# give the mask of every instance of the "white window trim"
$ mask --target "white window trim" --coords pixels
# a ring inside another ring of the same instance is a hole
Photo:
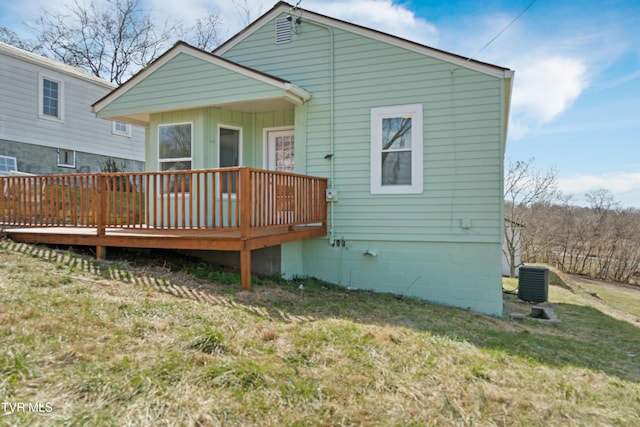
[[[66,149],[62,148],[58,148],[57,151],[57,166],[59,167],[70,168],[75,169],[76,167],[77,154],[76,150]],[[68,151],[73,153],[73,160],[71,164],[63,163],[61,161],[61,150]]]
[[[240,167],[243,163],[243,128],[241,127],[223,124],[219,124],[217,128],[218,149],[217,152],[217,168],[223,168],[220,164],[220,151],[221,147],[220,138],[220,133],[221,129],[235,130],[239,132],[238,162],[239,164],[235,167]],[[232,198],[236,198],[236,193],[223,193],[223,198],[229,197],[229,194]],[[216,195],[218,192],[216,190]]]
[[[177,122],[175,123],[164,123],[158,124],[157,141],[157,157],[158,171],[160,171],[160,164],[166,162],[187,161],[191,161],[191,169],[193,169],[193,153],[194,137],[193,139],[194,131],[194,126],[193,122]],[[191,137],[191,148],[190,146],[191,155],[190,157],[174,158],[160,159],[160,127],[184,125],[188,124],[191,126],[190,139]]]
[[[4,159],[13,160],[13,161],[15,168],[15,169],[5,171],[8,173],[13,172],[17,172],[17,158],[15,157],[10,156],[0,155],[0,158]],[[2,175],[2,171],[0,171],[0,175]]]
[[[132,127],[130,124],[122,122],[112,121],[112,134],[115,135],[130,138],[132,137]],[[126,125],[126,132],[121,131],[117,129],[117,123],[121,123]]]
[[[187,160],[191,162],[191,170],[194,169],[193,159],[194,139],[194,123],[190,121],[183,122],[159,123],[157,126],[157,142],[156,146],[157,150],[157,168],[158,172],[162,172],[160,165],[166,162],[187,161]],[[191,145],[190,149],[191,153],[191,157],[176,158],[160,159],[160,128],[164,126],[171,126],[184,125],[189,124],[191,127],[190,137],[191,141]],[[159,183],[160,177],[158,175],[156,183],[157,188],[156,191],[157,195],[161,197],[169,196],[170,198],[179,197],[172,193],[160,193],[160,187]],[[191,193],[185,193],[185,196],[189,196]]]
[[[370,190],[371,194],[421,194],[423,190],[423,111],[422,104],[411,104],[411,105],[371,108],[371,163]],[[382,141],[382,119],[387,118],[398,117],[399,116],[411,116],[412,120],[411,137],[411,185],[382,185],[382,167],[381,163]]]
[[[64,123],[64,95],[65,91],[64,86],[64,81],[58,78],[53,77],[47,74],[39,72],[38,75],[38,118],[60,123]],[[44,114],[43,110],[44,106],[43,98],[44,94],[44,79],[58,83],[58,116],[56,117]]]

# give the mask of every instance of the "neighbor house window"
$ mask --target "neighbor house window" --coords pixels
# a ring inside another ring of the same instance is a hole
[[[63,82],[59,80],[42,75],[39,75],[39,117],[51,120],[61,121],[64,119],[63,96]]]
[[[10,173],[10,172],[14,172],[17,171],[17,162],[15,157],[12,157],[0,155],[0,175],[6,175]]]
[[[123,136],[127,137],[131,137],[132,132],[131,127],[131,125],[122,122],[114,121],[112,127],[112,133],[115,135]]]
[[[423,121],[422,104],[374,108],[371,111],[371,194],[411,194],[422,193],[423,189]]]
[[[158,165],[160,171],[171,171],[188,170],[192,169],[192,123],[178,123],[178,124],[159,125],[159,156]],[[163,186],[163,192],[167,193],[181,190],[183,186],[183,178],[186,177],[184,184],[185,188],[188,188],[190,184],[188,176],[184,175],[170,175],[170,178],[164,181]]]
[[[241,159],[241,128],[221,127],[219,129],[219,167],[223,168],[228,167],[236,167],[240,165]],[[236,173],[226,174],[221,175],[223,193],[236,193]]]
[[[76,153],[74,150],[64,149],[61,148],[57,150],[57,166],[61,167],[72,168],[76,168]]]

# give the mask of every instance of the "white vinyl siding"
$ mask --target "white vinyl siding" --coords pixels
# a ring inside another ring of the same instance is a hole
[[[132,127],[131,139],[112,134],[113,125],[111,121],[97,118],[91,111],[91,105],[111,91],[115,86],[62,64],[52,65],[53,61],[4,45],[0,45],[0,75],[8,77],[0,79],[0,115],[4,125],[0,127],[0,140],[44,146],[54,149],[61,147],[83,153],[144,162],[144,151],[145,129],[137,126]],[[42,115],[42,86],[43,78],[61,83],[59,101],[59,114],[65,121]],[[51,164],[56,164],[53,157]]]

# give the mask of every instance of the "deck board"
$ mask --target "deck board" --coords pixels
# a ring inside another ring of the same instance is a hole
[[[85,227],[5,227],[3,232],[14,241],[29,243],[124,247],[173,249],[224,250],[234,251],[251,250],[326,235],[326,228],[322,226],[297,226],[291,228],[285,227],[258,229],[251,229],[248,236],[244,239],[240,236],[240,230],[218,230],[214,229],[194,230],[127,228],[106,228],[104,235],[99,236],[97,228]]]

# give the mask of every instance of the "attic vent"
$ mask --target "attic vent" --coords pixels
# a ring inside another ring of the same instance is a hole
[[[276,44],[286,43],[291,41],[291,24],[289,20],[285,18],[286,19],[280,19],[276,20]]]

